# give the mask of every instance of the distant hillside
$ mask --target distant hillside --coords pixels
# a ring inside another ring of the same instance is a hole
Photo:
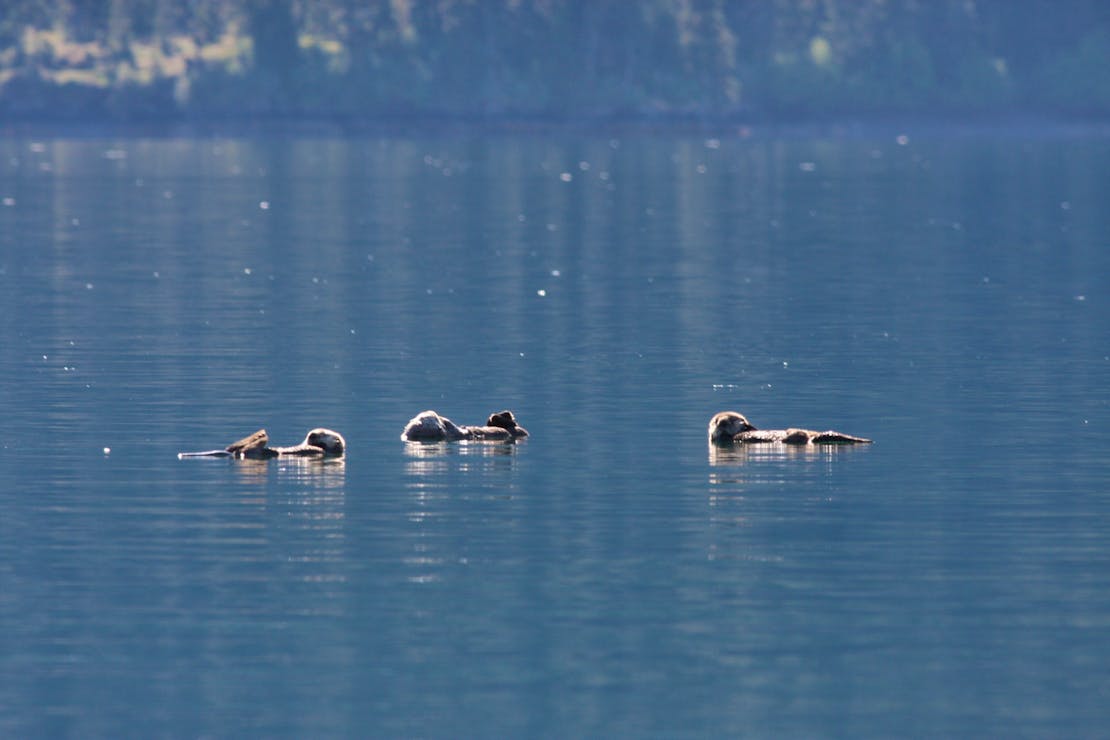
[[[643,119],[903,114],[958,115],[1022,112],[1105,117],[1110,111],[1110,6],[1105,0],[605,0],[301,0],[55,0],[8,0],[0,11],[0,116],[7,120],[322,118],[371,119],[434,116],[470,118]]]

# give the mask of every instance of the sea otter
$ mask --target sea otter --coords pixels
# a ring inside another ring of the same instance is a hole
[[[709,422],[708,433],[710,443],[722,444],[739,443],[749,444],[758,443],[777,443],[801,445],[814,444],[846,444],[871,443],[872,440],[833,431],[824,431],[820,432],[803,429],[791,428],[780,430],[759,430],[740,413],[732,411],[716,413]]]
[[[406,441],[423,442],[460,441],[466,440],[507,442],[528,436],[528,432],[518,424],[512,412],[508,410],[492,414],[488,418],[484,426],[460,426],[434,411],[429,410],[419,414],[409,421],[402,432],[401,439]]]
[[[225,449],[196,452],[182,452],[178,454],[179,459],[194,457],[233,457],[239,459],[267,459],[282,456],[321,457],[342,457],[345,453],[345,440],[338,432],[323,428],[316,428],[309,431],[301,444],[289,447],[268,447],[268,433],[263,429],[229,445]]]

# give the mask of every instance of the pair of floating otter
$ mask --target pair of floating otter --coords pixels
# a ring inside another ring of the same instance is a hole
[[[485,426],[461,426],[433,411],[422,412],[408,422],[401,436],[403,440],[415,442],[476,441],[510,442],[528,436],[527,430],[520,426],[511,411],[507,410],[489,415]],[[323,428],[309,430],[302,444],[290,447],[270,447],[268,435],[264,428],[222,449],[194,452],[182,452],[178,454],[179,459],[198,457],[227,457],[258,460],[289,456],[324,458],[329,457],[342,457],[346,450],[345,440],[338,432]]]
[[[489,415],[485,426],[460,426],[434,411],[429,410],[419,414],[408,422],[401,435],[402,440],[413,442],[474,441],[510,442],[528,436],[528,432],[518,424],[512,412],[507,410]]]
[[[797,445],[834,444],[850,444],[871,443],[872,440],[829,430],[821,432],[803,429],[793,428],[778,430],[759,430],[741,414],[733,411],[723,411],[713,416],[709,422],[708,435],[711,444],[733,444],[777,443]]]
[[[289,447],[268,447],[269,439],[266,430],[262,429],[222,449],[197,452],[182,452],[178,454],[179,459],[191,457],[231,457],[239,459],[269,459],[281,456],[318,457],[340,457],[345,454],[346,444],[344,439],[338,432],[323,428],[316,428],[309,431],[301,444]]]

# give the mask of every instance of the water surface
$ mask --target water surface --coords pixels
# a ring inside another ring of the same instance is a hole
[[[1110,139],[1096,132],[778,134],[759,130],[714,137],[683,135],[0,139],[0,400],[6,431],[0,447],[0,729],[5,735],[168,736],[478,735],[1093,736],[1110,722],[1110,484],[1108,399]],[[868,448],[710,450],[705,439],[708,417],[731,407],[761,426],[831,427],[877,440]],[[278,444],[294,444],[314,425],[340,429],[352,450],[344,462],[176,460],[178,450],[216,448],[263,426]],[[407,418],[429,407],[467,424],[510,407],[533,436],[515,446],[407,446],[397,438]]]

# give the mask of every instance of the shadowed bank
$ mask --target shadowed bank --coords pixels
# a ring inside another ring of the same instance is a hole
[[[1110,12],[1100,0],[938,0],[931,2],[852,0],[748,2],[652,0],[633,4],[522,0],[471,3],[399,0],[362,3],[200,0],[185,5],[167,0],[113,0],[101,3],[11,1],[0,12],[0,113],[8,120],[120,120],[187,121],[283,119],[323,119],[355,123],[425,119],[504,121],[718,121],[906,114],[951,116],[1031,114],[1103,117],[1110,111]]]

